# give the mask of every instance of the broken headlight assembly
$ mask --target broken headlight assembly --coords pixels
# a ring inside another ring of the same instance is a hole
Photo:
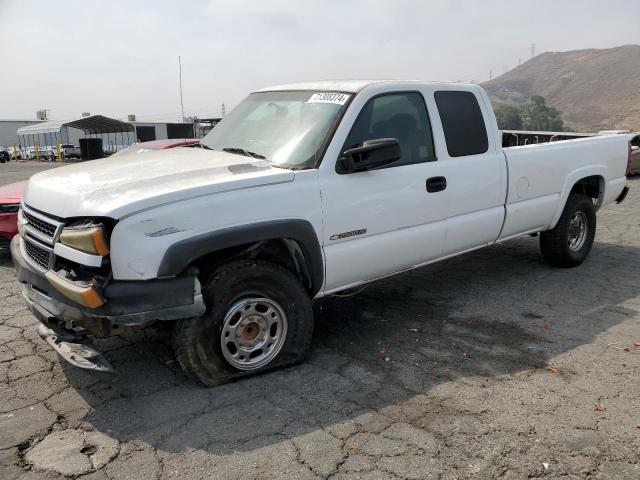
[[[54,267],[46,273],[46,277],[51,285],[64,295],[79,304],[91,308],[97,308],[106,303],[101,292],[111,276],[109,256],[110,251],[108,238],[113,226],[108,220],[105,222],[98,219],[78,219],[64,227],[58,238],[58,242],[66,246],[84,253],[103,257],[101,267],[91,267],[57,256]]]
[[[94,224],[90,222],[79,222],[63,228],[59,238],[60,243],[88,254],[104,256],[108,255],[110,250],[104,225],[100,224]]]

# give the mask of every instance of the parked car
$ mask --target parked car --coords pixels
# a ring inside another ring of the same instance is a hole
[[[50,146],[41,146],[37,149],[33,145],[25,148],[24,154],[23,158],[27,160],[34,160],[38,158],[37,150],[38,149],[40,160],[44,160],[51,161],[55,159],[57,155],[57,148]]]
[[[167,149],[184,146],[195,146],[199,144],[200,140],[198,139],[164,139],[162,140],[158,140],[136,143],[116,152],[111,155],[112,158],[127,155],[147,152],[149,151]]]
[[[0,248],[8,248],[11,240],[18,232],[17,218],[21,200],[27,182],[24,181],[0,187]]]
[[[41,159],[44,159],[48,161],[52,161],[56,160],[58,154],[57,150],[57,146],[44,146],[46,147],[41,147],[40,153]]]
[[[61,144],[60,149],[61,149],[61,153],[64,159],[72,159],[70,158],[81,159],[81,152],[80,147],[72,144]],[[57,156],[57,151],[56,154]]]
[[[4,163],[10,161],[11,157],[9,153],[4,147],[0,146],[0,163]]]
[[[20,147],[16,147],[10,146],[6,148],[11,158],[17,160],[23,159],[23,149]]]
[[[32,160],[36,158],[36,151],[35,147],[29,146],[25,148],[24,157],[24,159],[28,160]]]
[[[630,151],[630,163],[629,174],[635,174],[640,173],[640,132],[637,132],[632,135],[629,145]]]
[[[143,327],[153,321],[174,322],[174,343],[177,362],[199,383],[211,385],[300,361],[308,350],[313,330],[312,300],[508,239],[539,233],[542,256],[553,267],[576,267],[586,259],[594,241],[597,208],[625,199],[628,136],[605,136],[504,148],[489,98],[479,85],[388,81],[334,81],[279,86],[255,92],[237,106],[194,149],[183,148],[105,159],[41,172],[30,179],[19,218],[23,234],[12,240],[11,251],[26,304],[40,321],[37,331],[68,363],[87,370],[112,373],[113,369],[88,339],[118,333],[118,325]]]

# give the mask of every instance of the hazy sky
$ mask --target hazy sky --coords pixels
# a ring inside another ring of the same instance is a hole
[[[336,78],[381,78],[486,81],[492,68],[494,76],[530,57],[531,43],[535,43],[537,52],[609,47],[640,42],[640,7],[638,0],[456,0],[321,1],[261,0],[194,1],[0,0],[0,118],[35,118],[36,109],[50,108],[50,119],[78,118],[83,110],[121,118],[133,112],[141,119],[177,119],[181,116],[178,89],[178,55],[182,56],[185,115],[219,116],[222,101],[230,108],[252,90],[268,85],[301,80]]]

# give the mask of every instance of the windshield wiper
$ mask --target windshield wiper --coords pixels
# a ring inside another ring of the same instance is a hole
[[[260,154],[237,147],[224,147],[226,148],[222,148],[222,150],[229,153],[238,154],[258,159],[265,159],[266,157]]]
[[[202,143],[199,143],[198,145],[199,147],[204,149],[213,150],[212,148]]]

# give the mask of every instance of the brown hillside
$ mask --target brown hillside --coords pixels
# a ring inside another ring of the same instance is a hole
[[[607,129],[628,129],[634,131],[640,130],[640,45],[627,45],[608,49],[593,49],[541,54],[512,70],[482,85],[489,93],[494,103],[510,103],[521,104],[527,102],[532,95],[540,95],[546,98],[548,104],[557,108],[563,113],[563,118],[570,128],[583,131],[595,131]]]

